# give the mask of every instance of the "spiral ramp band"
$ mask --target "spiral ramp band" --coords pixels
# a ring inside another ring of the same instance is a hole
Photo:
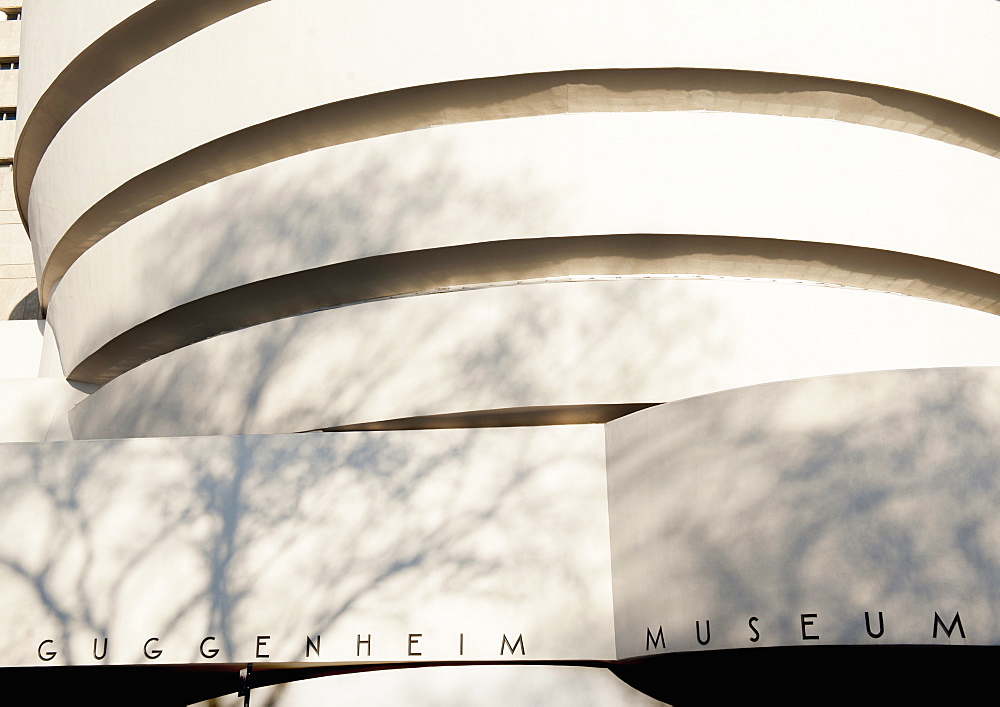
[[[584,10],[571,2],[404,3],[387,0],[354,7],[314,0],[98,2],[94,13],[36,0],[26,8],[13,184],[32,243],[54,377],[76,386],[71,408],[41,436],[0,450],[21,484],[6,501],[16,507],[81,479],[95,490],[42,513],[51,528],[87,528],[65,544],[98,559],[92,577],[58,553],[49,559],[100,588],[121,578],[124,600],[71,599],[15,548],[6,567],[29,606],[21,633],[51,639],[53,665],[98,665],[99,632],[114,663],[152,663],[151,644],[179,663],[207,664],[205,645],[218,645],[220,662],[496,661],[496,655],[554,663],[523,684],[642,704],[643,696],[622,686],[561,677],[600,664],[653,697],[697,703],[696,675],[725,653],[727,670],[750,670],[774,650],[807,667],[806,647],[820,642],[829,665],[857,665],[867,643],[909,646],[964,642],[994,650],[1000,630],[989,608],[999,579],[990,551],[997,502],[995,424],[1000,378],[1000,258],[995,197],[1000,191],[1000,100],[990,79],[1000,70],[997,3],[843,2],[821,14],[782,2],[636,2]],[[135,506],[150,522],[113,558],[98,530]],[[163,583],[155,564],[190,569],[191,582],[153,609],[142,604]],[[32,665],[49,654],[9,639],[7,665]]]

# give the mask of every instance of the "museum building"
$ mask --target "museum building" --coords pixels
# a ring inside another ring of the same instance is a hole
[[[957,667],[992,660],[1000,638],[1000,258],[1000,3],[993,0],[845,0],[835,3],[650,0],[330,3],[318,0],[27,0],[0,8],[0,619],[0,675],[53,697],[85,688],[125,701],[141,691],[154,704],[185,704],[247,692],[276,704],[555,704],[709,704],[743,685],[701,679],[780,663],[797,672],[896,661]]]

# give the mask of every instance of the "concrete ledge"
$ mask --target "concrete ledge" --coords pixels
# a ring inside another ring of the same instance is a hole
[[[187,302],[119,334],[80,361],[77,340],[64,333],[63,356],[70,379],[101,385],[153,358],[218,335],[278,319],[370,300],[529,281],[562,281],[617,277],[682,275],[712,277],[795,280],[909,295],[1000,315],[1000,274],[906,254],[830,244],[718,236],[624,234],[599,236],[528,239],[483,243],[372,257],[266,279]],[[63,316],[50,310],[55,322]]]
[[[19,208],[24,213],[35,171],[46,149],[58,131],[73,114],[94,95],[135,66],[168,47],[211,24],[267,0],[214,0],[208,3],[198,0],[146,0],[145,5],[108,30],[68,63],[38,98],[25,105],[24,120],[17,147],[17,171],[15,178],[19,194]]]
[[[754,282],[623,280],[520,285],[379,301],[306,314],[223,334],[158,357],[112,380],[74,409],[71,422],[75,438],[129,437],[302,431],[327,428],[362,429],[365,423],[506,409],[656,403],[775,380],[894,368],[1000,365],[1000,317],[917,299],[831,288]]]
[[[925,136],[992,155],[1000,151],[1000,117],[937,98],[895,89],[830,79],[751,72],[698,69],[637,69],[580,71],[491,78],[409,88],[320,106],[252,126],[199,146],[134,176],[88,205],[70,224],[58,210],[48,209],[32,218],[31,231],[39,238],[44,265],[40,285],[43,306],[47,306],[53,285],[84,252],[127,221],[196,187],[265,164],[324,147],[438,125],[564,113],[722,110],[729,112],[825,118]],[[19,154],[16,178],[19,202],[25,204],[30,183]]]

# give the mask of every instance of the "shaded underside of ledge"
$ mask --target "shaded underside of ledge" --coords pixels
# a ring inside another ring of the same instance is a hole
[[[583,424],[602,424],[652,406],[658,403],[611,403],[605,404],[537,406],[471,411],[419,416],[336,426],[306,431],[314,432],[378,431],[428,429],[482,428],[540,426]]]
[[[267,0],[154,0],[109,30],[87,47],[68,64],[40,96],[23,126],[16,147],[14,163],[14,181],[18,208],[25,224],[30,188],[42,157],[56,135],[74,113],[95,95],[129,71],[156,54],[210,25]]]
[[[155,316],[119,334],[75,365],[66,377],[72,380],[101,385],[158,356],[221,334],[309,312],[400,296],[432,294],[443,290],[546,280],[687,275],[808,282],[914,296],[1000,315],[1000,274],[944,261],[885,250],[805,241],[680,234],[608,234],[498,241],[382,255],[315,268],[255,282],[196,299]]]
[[[756,697],[771,705],[825,704],[840,701],[851,705],[916,704],[950,704],[981,689],[990,695],[993,667],[1000,658],[1000,646],[924,646],[876,645],[872,646],[810,646],[734,649],[662,654],[621,661],[579,660],[436,661],[379,663],[253,663],[249,673],[249,690],[301,680],[386,670],[452,668],[467,666],[555,666],[607,669],[635,689],[674,707],[714,707],[718,705],[743,704]],[[44,704],[77,703],[81,696],[99,695],[103,705],[183,705],[239,693],[244,683],[239,672],[248,666],[242,663],[212,664],[195,664],[0,668],[0,676],[12,694],[30,695]],[[477,695],[469,693],[467,703],[475,706]]]
[[[129,179],[91,205],[60,237],[45,263],[39,286],[42,306],[47,308],[53,287],[84,252],[123,224],[149,210],[198,187],[234,174],[310,150],[435,126],[511,118],[573,113],[684,111],[710,111],[830,119],[919,135],[995,156],[1000,152],[1000,117],[961,104],[900,89],[842,80],[764,72],[716,69],[665,68],[659,69],[593,69],[482,78],[403,88],[317,106],[241,129],[196,147]],[[19,198],[26,203],[27,185],[17,187]]]

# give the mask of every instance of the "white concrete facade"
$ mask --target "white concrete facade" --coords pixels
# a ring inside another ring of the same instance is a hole
[[[0,104],[17,90],[16,144],[0,195],[0,292],[38,322],[0,322],[0,464],[9,529],[0,556],[0,589],[8,598],[0,654],[3,665],[434,660],[618,661],[666,652],[743,648],[747,615],[785,605],[781,590],[725,594],[722,567],[688,557],[707,550],[750,585],[769,586],[794,562],[794,542],[812,522],[789,511],[792,477],[818,475],[806,505],[828,495],[873,528],[884,521],[901,533],[923,513],[920,483],[941,483],[957,507],[999,452],[979,436],[946,453],[929,449],[923,415],[990,428],[996,410],[960,391],[996,391],[1000,357],[1000,252],[996,196],[1000,191],[1000,3],[867,0],[825,3],[651,0],[581,6],[566,0],[415,4],[388,0],[356,6],[310,0],[94,0],[25,0],[22,20],[0,23],[0,60],[22,34],[19,69],[0,77]],[[864,578],[842,573],[844,587],[820,593],[821,570],[802,579],[834,645],[866,643],[857,612],[964,612],[973,644],[1000,644],[974,587],[996,577],[967,557],[966,584],[944,582],[928,567],[958,531],[941,523],[913,534],[921,554],[892,570],[913,583],[844,599]],[[530,703],[556,691],[601,703],[646,704],[650,698],[589,667],[504,666],[489,678]],[[467,689],[489,668],[464,666],[375,680],[357,675],[323,679],[382,704],[406,688],[428,704],[469,704]],[[719,550],[748,514],[788,512],[787,524],[754,529],[776,553],[760,552],[757,571]],[[835,446],[809,457],[819,437],[799,430],[794,446],[809,462],[782,461],[783,426],[798,414]],[[885,427],[888,446],[930,455],[917,474],[901,460],[877,470],[886,449],[864,436],[866,424]],[[847,565],[870,539],[829,535],[811,562]],[[797,646],[801,606],[761,646]],[[975,512],[987,546],[998,501],[985,494]],[[869,474],[885,505],[868,507],[849,492]],[[925,644],[922,624],[896,624],[894,643]],[[715,644],[688,629],[714,616]],[[500,639],[520,635],[530,650],[506,651]],[[702,478],[706,439],[722,441]],[[366,656],[356,641],[372,634],[380,647]],[[325,651],[309,653],[304,640],[322,633]],[[668,599],[649,589],[662,581],[678,588]],[[220,653],[198,652],[208,635]]]

